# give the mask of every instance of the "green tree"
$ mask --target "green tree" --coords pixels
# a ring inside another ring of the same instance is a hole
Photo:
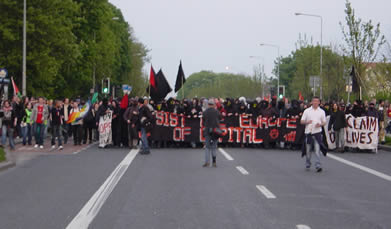
[[[209,71],[200,71],[202,72],[195,73],[189,76],[184,85],[178,92],[178,98],[183,98],[183,89],[185,94],[185,98],[200,97],[231,97],[236,98],[242,96],[250,98],[254,98],[262,95],[262,87],[260,79],[254,75],[253,77],[246,76],[241,74],[221,73],[216,73]]]
[[[340,21],[340,24],[344,38],[346,44],[342,47],[345,54],[351,58],[351,64],[355,67],[359,86],[363,88],[364,92],[368,89],[365,83],[366,79],[365,80],[366,74],[365,75],[366,68],[365,63],[370,63],[375,61],[377,57],[378,53],[382,46],[385,42],[385,37],[381,34],[380,29],[380,23],[373,25],[371,19],[367,22],[363,22],[362,19],[356,17],[355,12],[350,2],[346,0],[345,9],[346,16],[345,19],[347,29]]]

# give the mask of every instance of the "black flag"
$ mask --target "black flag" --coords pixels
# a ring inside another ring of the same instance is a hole
[[[155,99],[153,99],[157,101],[156,102],[163,100],[172,90],[161,69],[160,69],[155,78],[156,82],[157,90],[157,94]]]
[[[186,80],[185,77],[182,66],[182,65],[181,61],[180,63],[177,76],[175,87],[175,92],[178,92],[180,89],[184,84]]]
[[[360,88],[356,73],[355,67],[353,66],[352,65],[352,70],[350,75],[352,78],[352,91],[355,92],[359,92],[360,90]]]

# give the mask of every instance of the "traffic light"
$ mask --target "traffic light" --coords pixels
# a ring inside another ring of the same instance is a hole
[[[279,99],[282,99],[285,95],[285,86],[283,85],[279,85],[278,91],[278,95]]]
[[[104,78],[102,81],[102,94],[109,94],[110,92],[110,78]]]

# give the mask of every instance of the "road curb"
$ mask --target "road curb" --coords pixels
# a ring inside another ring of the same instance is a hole
[[[383,145],[378,145],[378,147],[379,149],[391,152],[391,146]]]
[[[3,171],[7,170],[8,169],[16,166],[17,165],[13,162],[8,161],[4,162],[1,162],[0,165],[0,172]]]

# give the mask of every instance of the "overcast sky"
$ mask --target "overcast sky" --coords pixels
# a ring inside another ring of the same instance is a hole
[[[136,37],[150,49],[151,61],[156,71],[161,67],[172,87],[174,87],[179,61],[182,60],[186,77],[201,70],[211,70],[215,72],[226,72],[251,74],[255,65],[264,64],[266,74],[270,75],[273,67],[273,62],[277,55],[277,49],[270,47],[259,47],[258,43],[268,43],[279,45],[281,55],[286,56],[295,49],[295,43],[301,33],[313,38],[316,44],[320,39],[320,19],[312,17],[297,16],[293,13],[298,12],[321,15],[323,19],[323,44],[343,44],[339,21],[345,22],[345,0],[339,0],[141,0],[137,1],[121,0],[110,0],[116,7],[120,8],[125,18],[134,29]],[[391,39],[391,0],[351,0],[357,16],[363,19],[381,23],[381,28],[384,34]],[[252,59],[248,56],[259,56],[259,59]],[[150,63],[145,67],[149,69]],[[225,70],[228,65],[229,70]]]

